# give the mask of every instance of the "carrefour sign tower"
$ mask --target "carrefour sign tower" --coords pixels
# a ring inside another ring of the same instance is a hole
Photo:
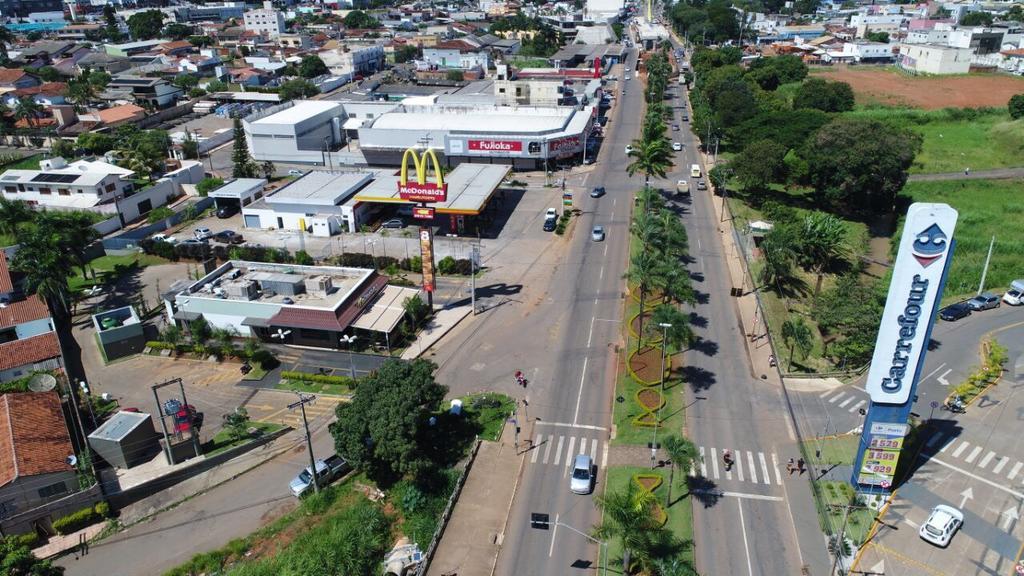
[[[908,209],[866,384],[871,400],[864,423],[851,482],[869,491],[891,490],[904,438],[909,430],[908,421],[936,312],[944,287],[954,248],[953,234],[958,216],[957,211],[945,204],[915,203]]]

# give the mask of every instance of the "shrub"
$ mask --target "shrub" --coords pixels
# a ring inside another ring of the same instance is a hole
[[[104,518],[110,517],[110,508],[109,503],[105,501],[102,501],[97,503],[94,507],[94,511],[99,515]]]
[[[456,269],[456,260],[450,256],[446,256],[440,260],[437,264],[437,268],[439,273],[443,275],[449,275],[454,273]]]
[[[19,547],[25,547],[31,549],[36,547],[41,543],[41,539],[36,532],[32,532],[9,537],[14,540],[14,544]]]
[[[173,210],[165,206],[161,206],[150,211],[147,217],[148,222],[152,224],[171,217],[175,214]]]
[[[58,534],[65,535],[73,533],[85,527],[102,520],[103,516],[97,513],[93,507],[89,507],[70,514],[57,519],[52,522],[52,527]]]
[[[146,347],[157,350],[178,350],[178,345],[160,341],[146,341]]]
[[[281,378],[306,382],[323,384],[340,385],[350,388],[354,388],[355,383],[352,378],[345,376],[336,376],[319,374],[315,374],[293,371],[281,371]]]

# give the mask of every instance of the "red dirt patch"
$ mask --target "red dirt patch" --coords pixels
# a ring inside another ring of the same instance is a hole
[[[874,103],[930,109],[938,109],[948,107],[1005,107],[1010,97],[1024,91],[1024,79],[1007,75],[985,74],[915,77],[889,69],[862,67],[851,67],[841,65],[829,68],[812,67],[812,74],[831,80],[847,82],[853,88],[857,102],[863,104]]]
[[[660,372],[661,364],[660,349],[653,347],[645,347],[640,350],[640,352],[630,357],[630,367],[634,374],[644,383],[652,384],[660,381],[661,376]]]
[[[657,409],[661,403],[661,396],[659,392],[651,388],[646,388],[639,391],[637,398],[640,405],[645,408],[651,410]]]
[[[635,337],[640,337],[641,324],[640,321],[641,317],[638,313],[631,321],[630,325],[631,335]],[[654,333],[644,336],[644,342],[654,343],[662,341],[660,332],[655,331]],[[647,312],[642,315],[643,321],[643,326],[645,329],[651,324],[652,312]]]
[[[639,477],[634,480],[640,485],[647,491],[651,491],[660,483],[658,479],[649,477]]]

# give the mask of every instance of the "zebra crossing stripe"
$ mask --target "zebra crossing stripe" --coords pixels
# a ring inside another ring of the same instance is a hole
[[[845,392],[840,392],[840,393],[834,396],[830,399],[829,398],[829,403],[834,403],[841,398],[845,396]]]
[[[964,452],[969,445],[969,443],[965,441],[952,453],[953,458],[954,457],[959,457],[962,452]]]
[[[732,467],[725,467],[725,475],[728,480],[732,480],[733,474],[731,468]]]
[[[550,454],[554,441],[554,434],[549,435],[542,461],[543,464],[548,464]]]
[[[700,473],[702,477],[707,477],[707,467],[705,455],[705,449],[702,445],[700,448],[700,457],[701,455],[700,464]]]
[[[560,464],[561,460],[562,449],[564,441],[564,436],[559,436],[558,445],[556,451],[554,465],[556,466]]]
[[[993,470],[993,473],[997,474],[1001,472],[1001,471],[1009,461],[1009,457],[1003,456],[997,463]]]
[[[530,463],[533,464],[537,461],[540,451],[539,447],[542,440],[542,435],[537,435],[532,448],[533,452],[531,456]]]
[[[1008,475],[1008,479],[1012,481],[1018,474],[1020,470],[1024,464],[1017,462],[1013,467]]]
[[[944,435],[936,434],[931,436],[925,444],[926,448],[931,448],[935,446]]]
[[[995,456],[995,451],[989,451],[982,459],[979,463],[978,466],[983,469],[986,468],[991,461]]]
[[[855,397],[851,395],[850,397],[845,400],[841,403],[839,405],[840,408],[844,408],[855,399]]]
[[[719,475],[718,458],[716,449],[713,447],[710,449],[711,453],[711,457],[713,476],[714,479],[719,479]]]
[[[835,390],[834,390],[828,390],[819,395],[823,399],[835,392]]]
[[[763,474],[764,483],[770,485],[770,477],[765,457],[763,452],[759,452],[758,454],[761,467]]]
[[[945,442],[943,446],[939,451],[940,452],[944,452],[950,447],[951,447],[956,440],[955,438],[950,438],[949,442]]]
[[[968,464],[973,463],[977,456],[982,452],[982,448],[980,446],[976,446],[971,452],[965,459]]]
[[[861,400],[856,404],[849,409],[848,411],[852,413],[854,412],[865,404],[866,404],[866,400]]]
[[[748,471],[752,482],[756,483],[758,482],[754,457],[752,452],[748,451],[747,453],[749,468],[748,466]]]
[[[771,455],[772,462],[772,466],[774,470],[776,478],[777,484],[781,486],[782,484],[781,476],[779,470],[778,460],[777,455],[773,452]]]
[[[568,470],[572,465],[573,458],[574,454],[574,448],[576,440],[576,437],[573,436],[569,438],[568,449],[566,455],[565,470],[563,476],[567,474]],[[557,460],[556,463],[557,466]]]
[[[742,452],[735,450],[733,451],[736,456],[734,460],[737,470],[738,480],[743,483],[744,479],[742,464]]]
[[[591,458],[592,462],[596,462],[597,460],[597,452],[598,444],[597,439],[593,439],[592,441],[591,454]]]

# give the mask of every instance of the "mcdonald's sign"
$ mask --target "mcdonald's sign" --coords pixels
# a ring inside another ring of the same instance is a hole
[[[445,202],[447,195],[447,185],[444,180],[440,164],[433,149],[428,148],[420,154],[413,148],[409,148],[403,153],[398,188],[400,199],[417,202]],[[435,183],[427,183],[428,160],[432,161]],[[411,182],[408,177],[408,163],[411,158],[416,178]]]

